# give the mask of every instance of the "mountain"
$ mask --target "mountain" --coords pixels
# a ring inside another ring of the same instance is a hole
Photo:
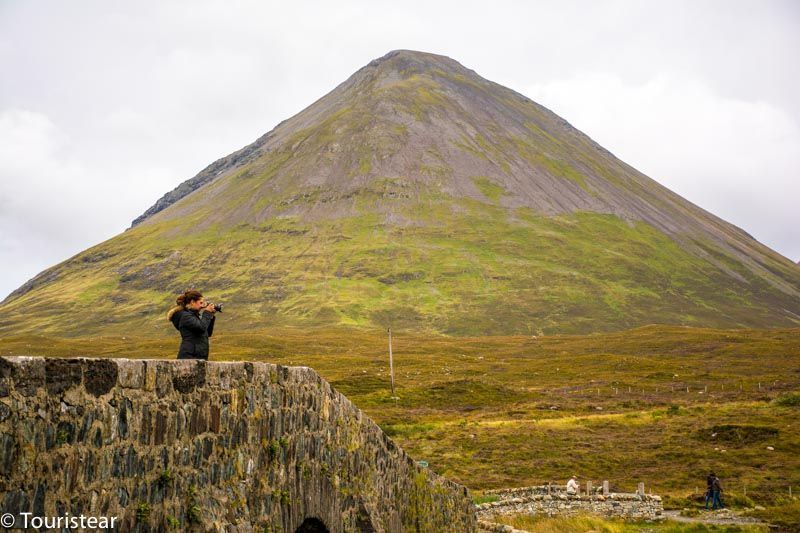
[[[446,56],[400,50],[371,62],[328,94],[243,149],[221,159],[164,196],[134,222],[130,229],[39,274],[2,301],[0,335],[36,333],[75,336],[129,332],[161,334],[169,329],[163,316],[177,293],[192,285],[226,306],[226,328],[243,331],[263,326],[388,327],[461,335],[603,331],[656,323],[732,327],[797,326],[800,322],[800,274],[795,264],[734,226],[701,209],[627,165],[558,116],[524,96],[485,79]]]

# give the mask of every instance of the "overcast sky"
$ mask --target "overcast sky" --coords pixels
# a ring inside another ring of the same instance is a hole
[[[507,86],[550,108],[628,163],[702,207],[748,231],[759,240],[796,262],[800,255],[800,1],[662,1],[376,2],[157,1],[117,2],[0,0],[0,299],[44,269],[117,234],[162,195],[215,160],[247,144],[325,94],[360,67],[394,49],[413,49],[448,55],[484,77]]]

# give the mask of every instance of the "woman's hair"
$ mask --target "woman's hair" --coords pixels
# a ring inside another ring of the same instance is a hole
[[[202,294],[198,291],[194,290],[188,290],[178,297],[176,300],[177,305],[182,307],[194,301],[196,301],[202,298]]]
[[[186,290],[185,292],[177,297],[176,302],[177,305],[170,310],[167,315],[167,319],[170,320],[174,313],[185,308],[186,305],[194,301],[200,300],[203,296],[199,291],[193,290]]]

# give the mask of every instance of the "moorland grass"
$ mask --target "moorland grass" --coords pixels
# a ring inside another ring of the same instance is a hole
[[[497,516],[496,522],[512,526],[533,533],[585,533],[591,531],[597,533],[732,533],[762,533],[768,531],[768,527],[757,525],[750,525],[742,526],[703,524],[699,523],[690,524],[671,521],[653,522],[624,521],[616,519],[606,519],[590,516],[581,516],[569,518],[558,517],[552,518],[523,515]]]
[[[800,487],[800,450],[796,398],[800,392],[800,330],[717,330],[677,327],[651,326],[610,334],[457,338],[395,332],[393,345],[398,400],[390,398],[386,336],[375,331],[286,328],[240,333],[226,332],[227,314],[222,314],[212,341],[212,360],[251,360],[313,367],[371,417],[414,458],[426,460],[432,469],[475,490],[563,481],[575,472],[584,480],[609,480],[615,490],[630,491],[642,480],[649,491],[664,495],[666,505],[679,508],[701,500],[705,474],[712,468],[722,477],[729,501],[740,508],[758,504],[777,511],[776,502],[788,496],[789,486]],[[75,355],[172,358],[178,342],[165,319],[158,336],[123,335],[69,339],[26,336],[0,338],[0,354]]]

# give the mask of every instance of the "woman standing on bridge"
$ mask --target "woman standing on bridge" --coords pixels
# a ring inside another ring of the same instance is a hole
[[[212,303],[207,303],[201,293],[195,290],[188,290],[176,299],[177,305],[168,312],[167,317],[181,334],[182,339],[177,358],[182,359],[202,359],[207,360],[209,356],[209,337],[212,335],[217,307]]]

